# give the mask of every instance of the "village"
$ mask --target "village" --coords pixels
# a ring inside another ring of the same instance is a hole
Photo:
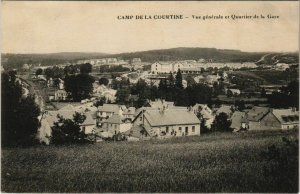
[[[288,81],[282,81],[276,84],[266,84],[265,80],[258,79],[254,76],[243,80],[243,70],[247,70],[250,74],[260,68],[255,62],[227,63],[215,62],[211,59],[173,61],[142,62],[140,58],[134,58],[130,60],[122,60],[115,58],[80,60],[74,63],[68,63],[51,66],[24,64],[21,77],[25,96],[32,90],[36,95],[36,100],[41,109],[40,124],[38,136],[40,141],[46,144],[50,143],[52,128],[58,120],[58,115],[71,120],[76,112],[83,114],[86,118],[80,127],[90,141],[98,142],[108,140],[125,140],[130,141],[147,140],[152,138],[161,139],[175,137],[200,135],[208,131],[212,131],[212,125],[217,124],[220,113],[229,122],[228,131],[239,132],[249,130],[282,130],[297,129],[299,125],[299,113],[296,107],[281,108],[271,107],[266,96],[279,91],[288,85]],[[207,97],[204,94],[203,98],[212,98],[205,100],[196,100],[189,104],[177,102],[174,98],[164,95],[153,95],[152,88],[157,89],[153,92],[157,93],[164,83],[169,83],[171,78],[174,82],[179,71],[183,89],[199,84],[208,88],[213,93]],[[76,102],[72,98],[69,92],[65,90],[65,73],[80,74],[84,67],[94,79],[90,93]],[[290,64],[278,63],[276,65],[263,67],[264,69],[282,72],[294,67]],[[152,93],[141,101],[143,94],[139,91],[132,92],[129,86],[137,86],[149,87]],[[35,90],[30,89],[32,86]]]
[[[0,66],[1,78],[1,192],[6,193],[299,193],[299,3],[295,1],[223,1],[137,1],[56,1],[3,1],[1,8],[1,62]]]

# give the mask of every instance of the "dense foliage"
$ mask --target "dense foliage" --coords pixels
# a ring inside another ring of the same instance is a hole
[[[142,78],[135,84],[130,85],[128,79],[123,78],[121,81],[113,80],[112,87],[117,90],[117,103],[123,104],[127,104],[131,106],[140,107],[146,104],[148,99],[153,100],[159,98],[174,102],[176,106],[189,106],[193,105],[197,103],[210,103],[213,93],[213,89],[205,84],[198,83],[200,84],[193,83],[189,84],[187,88],[183,88],[182,81],[182,76],[180,71],[178,71],[175,78],[171,72],[166,79],[161,79],[159,83],[158,87],[152,84],[148,85]],[[137,95],[139,99],[134,102],[130,101],[130,95]]]
[[[111,66],[107,65],[104,65],[100,66],[100,71],[101,73],[112,72],[121,72],[130,71],[130,69],[126,67],[124,67],[121,65],[115,65]]]
[[[224,132],[229,131],[229,132],[233,130],[230,129],[231,121],[229,119],[227,114],[223,112],[219,113],[221,114],[216,115],[214,122],[213,120],[212,128],[211,126],[212,131],[220,131]]]
[[[109,84],[109,80],[107,78],[103,77],[99,79],[99,84],[102,85],[102,84],[106,86]]]
[[[80,67],[80,73],[83,74],[87,74],[92,72],[92,65],[89,63],[84,63],[86,64],[81,64]]]
[[[38,117],[40,114],[40,110],[37,104],[35,103],[34,96],[22,97],[22,87],[17,80],[14,72],[7,73],[2,73],[1,82],[1,88],[2,86],[1,95],[1,136],[2,146],[30,145],[37,142],[36,138],[37,130],[39,126],[39,122]]]
[[[70,94],[74,101],[79,101],[84,99],[89,98],[93,90],[93,85],[92,85],[94,81],[93,77],[88,74],[78,74],[76,75],[72,75],[66,76],[64,82],[65,86],[65,90]]]
[[[39,67],[36,71],[36,75],[41,75],[43,72],[44,71],[40,68]]]
[[[270,95],[268,97],[269,102],[272,107],[277,108],[285,108],[294,107],[298,108],[299,106],[299,81],[294,81],[290,83],[289,83],[287,87],[283,87],[281,91],[279,92],[274,92]]]
[[[59,115],[58,116],[58,121],[54,123],[54,125],[52,128],[51,144],[61,145],[64,144],[80,143],[87,142],[85,139],[86,135],[85,135],[84,131],[81,130],[80,125],[81,124],[85,121],[86,117],[86,116],[81,114],[77,112],[75,112],[74,116],[73,114],[73,119],[66,119]]]

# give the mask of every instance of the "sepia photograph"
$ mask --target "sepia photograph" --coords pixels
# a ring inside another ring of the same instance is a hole
[[[72,1],[1,1],[1,192],[8,193],[299,193],[299,1],[293,1]]]

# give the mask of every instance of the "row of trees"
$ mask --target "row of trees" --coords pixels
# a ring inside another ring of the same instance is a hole
[[[114,72],[121,72],[130,71],[130,69],[126,67],[124,67],[121,65],[115,66],[104,65],[100,66],[100,71],[101,73]]]
[[[38,129],[40,126],[40,116],[41,114],[39,106],[35,102],[35,96],[22,97],[22,86],[17,79],[15,70],[7,73],[5,71],[1,76],[1,85],[2,89],[1,96],[1,138],[2,146],[6,147],[17,146],[26,146],[38,144],[40,142],[37,138]],[[58,121],[54,123],[50,140],[51,144],[84,143],[89,142],[86,138],[85,132],[81,130],[80,125],[86,120],[86,116],[79,113],[75,113],[72,119],[67,119],[58,115]],[[85,74],[79,74],[79,78],[89,76]]]
[[[148,99],[153,100],[157,98],[161,98],[170,101],[174,101],[176,106],[188,106],[193,105],[197,103],[209,103],[213,94],[213,89],[208,86],[204,84],[197,84],[194,82],[190,82],[186,88],[183,87],[182,80],[182,75],[179,69],[174,79],[173,73],[170,73],[167,79],[162,79],[160,82],[158,87],[152,84],[148,85],[143,79],[138,80],[137,84],[130,86],[128,80],[123,80],[113,83],[113,88],[118,90],[117,93],[117,103],[124,104],[131,103],[128,100],[130,95],[138,95],[138,101],[133,104],[137,107],[140,107],[144,105]]]
[[[36,75],[40,75],[44,74],[45,75],[47,79],[54,78],[64,78],[64,77],[69,75],[81,73],[82,74],[87,74],[92,72],[92,65],[88,63],[84,63],[86,64],[71,65],[61,68],[56,66],[47,68],[44,70],[40,68],[39,67],[36,71]]]

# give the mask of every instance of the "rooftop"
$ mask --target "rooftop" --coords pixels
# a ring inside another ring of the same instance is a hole
[[[200,124],[200,122],[196,115],[191,111],[189,111],[185,109],[170,109],[162,110],[156,109],[154,110],[148,110],[144,113],[145,119],[149,122],[151,126],[156,126],[175,125],[194,124]]]

